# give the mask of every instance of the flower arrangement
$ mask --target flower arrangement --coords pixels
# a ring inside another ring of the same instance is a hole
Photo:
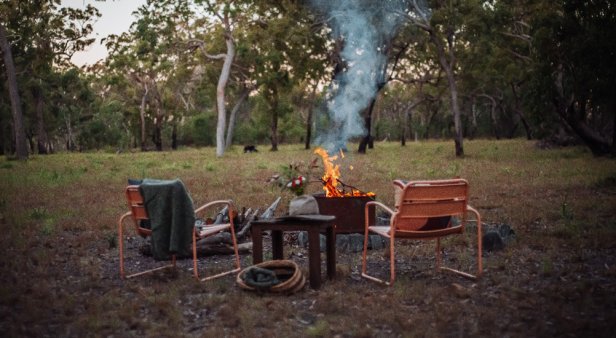
[[[307,182],[307,180],[304,176],[300,175],[298,176],[293,178],[287,183],[286,187],[292,191],[296,196],[300,196],[304,194],[304,189]]]
[[[282,166],[280,174],[275,174],[270,178],[268,179],[268,183],[278,186],[282,189],[291,191],[296,196],[300,196],[304,194],[307,185],[311,182],[309,178],[311,173],[311,168],[317,167],[314,160],[310,165],[306,165],[302,161],[292,163],[287,166]]]

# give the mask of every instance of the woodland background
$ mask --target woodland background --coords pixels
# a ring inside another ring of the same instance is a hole
[[[72,55],[95,41],[88,36],[99,13],[90,3],[83,9],[60,7],[60,1],[29,1],[1,0],[0,5],[0,42],[3,64],[0,76],[0,153],[10,158],[64,151],[106,150],[110,151],[175,149],[181,146],[216,146],[217,157],[234,144],[266,144],[273,151],[282,143],[305,143],[307,148],[331,123],[324,109],[335,77],[352,67],[341,53],[349,37],[331,28],[339,9],[328,8],[325,1],[261,0],[195,1],[174,0],[150,1],[134,13],[135,21],[127,33],[103,39],[110,51],[108,58],[94,65],[78,69],[68,61]],[[376,36],[377,49],[387,57],[383,67],[371,70],[377,90],[370,104],[358,111],[367,133],[356,139],[360,153],[371,147],[375,139],[405,142],[410,139],[454,139],[456,155],[464,155],[463,138],[522,138],[543,140],[545,145],[578,143],[587,146],[596,157],[615,153],[615,97],[616,6],[608,1],[483,0],[429,1],[394,0],[378,2],[360,0],[339,2],[367,15],[374,28],[385,18],[397,20],[396,29]]]

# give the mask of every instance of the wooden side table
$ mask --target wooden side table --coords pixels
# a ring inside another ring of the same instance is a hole
[[[263,231],[271,230],[273,259],[278,260],[283,259],[283,235],[284,231],[306,231],[308,235],[309,281],[310,285],[313,289],[319,289],[321,284],[321,274],[320,241],[319,234],[324,231],[326,235],[326,246],[327,274],[329,279],[335,278],[336,271],[335,252],[335,237],[334,226],[335,216],[325,215],[299,215],[295,216],[288,216],[255,221],[252,222],[251,227],[253,246],[253,264],[257,264],[263,262]]]

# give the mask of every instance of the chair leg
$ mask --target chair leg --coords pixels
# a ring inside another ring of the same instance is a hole
[[[124,265],[123,237],[123,227],[122,225],[125,218],[131,215],[130,211],[129,213],[124,214],[120,219],[118,223],[118,236],[119,254],[120,276],[121,280],[125,278]]]
[[[193,231],[192,237],[192,241],[193,261],[193,273],[195,278],[198,279],[199,279],[198,268],[197,259],[196,240],[196,231]]]
[[[236,270],[239,272],[241,269],[241,265],[237,240],[234,227],[234,224],[231,224],[231,228],[230,228],[232,239],[234,249],[235,261]]]
[[[388,285],[393,285],[395,278],[395,261],[394,248],[395,242],[393,234],[390,238],[390,281]]]
[[[235,268],[231,270],[227,271],[214,275],[202,278],[199,277],[198,270],[197,258],[196,245],[196,233],[193,233],[193,264],[194,274],[195,278],[202,282],[207,281],[228,275],[230,274],[239,272],[241,270],[241,266],[238,246],[233,224],[231,224],[230,229],[231,235],[234,251],[234,264]]]
[[[436,249],[435,253],[436,261],[436,268],[437,270],[440,269],[442,261],[440,243],[440,238],[436,238]]]
[[[477,271],[476,275],[454,269],[447,267],[442,267],[439,269],[452,272],[460,275],[470,279],[477,280],[481,276],[482,272],[482,238],[481,219],[480,214],[474,209],[469,206],[468,210],[474,213],[476,218],[477,224]]]
[[[367,248],[368,244],[369,232],[367,226],[365,230],[364,242],[364,246],[362,256],[362,268],[361,275],[362,277],[375,282],[389,286],[394,282],[395,276],[393,256],[394,251],[393,246],[393,237],[390,237],[390,280],[389,282],[367,274]]]
[[[363,245],[362,258],[362,270],[361,272],[362,276],[367,275],[366,273],[367,269],[367,257],[368,235],[369,231],[367,228],[365,229]]]
[[[480,277],[482,273],[483,268],[482,261],[482,236],[481,219],[480,215],[476,210],[471,208],[473,212],[474,212],[477,219],[477,232],[478,230],[477,237],[477,251],[478,249],[477,256],[477,277]]]
[[[121,217],[118,223],[118,239],[119,251],[120,279],[127,279],[139,276],[163,269],[171,268],[176,266],[176,258],[174,254],[172,257],[172,264],[168,264],[160,267],[155,268],[132,274],[126,275],[125,271],[124,260],[124,244],[123,225],[125,218],[131,216],[130,211]]]

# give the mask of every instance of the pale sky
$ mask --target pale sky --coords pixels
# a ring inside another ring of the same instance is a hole
[[[107,56],[107,51],[104,45],[101,45],[101,39],[111,34],[120,34],[128,30],[131,24],[135,19],[132,13],[139,7],[145,4],[147,0],[107,0],[103,2],[91,0],[62,0],[61,5],[64,7],[70,7],[84,9],[89,4],[91,4],[99,9],[101,16],[93,25],[94,28],[92,36],[97,40],[84,51],[77,53],[71,59],[73,63],[79,66],[86,64],[93,64]]]

